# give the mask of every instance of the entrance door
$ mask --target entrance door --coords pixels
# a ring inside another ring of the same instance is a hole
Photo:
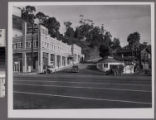
[[[44,68],[45,70],[48,65],[48,53],[43,52],[43,70]]]
[[[14,72],[20,72],[20,62],[14,62],[13,69]]]

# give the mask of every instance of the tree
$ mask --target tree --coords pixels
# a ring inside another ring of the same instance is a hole
[[[65,42],[67,42],[69,44],[73,44],[74,40],[75,31],[74,30],[71,26],[73,24],[69,21],[65,21],[67,22],[64,22],[64,24],[66,28],[66,30],[64,34],[65,40],[64,38]]]
[[[55,17],[50,17],[44,21],[43,25],[47,28],[48,28],[49,34],[52,36],[50,37],[57,38],[58,38],[60,33],[59,31],[60,25],[60,24],[56,19]]]
[[[42,24],[43,24],[45,20],[46,20],[48,16],[47,16],[43,13],[42,12],[38,12],[36,15],[36,19],[37,17],[39,19],[39,23]]]
[[[139,48],[140,40],[140,33],[136,32],[133,32],[135,33],[131,33],[128,37],[127,40],[129,45],[132,49],[133,50],[137,48],[138,46]]]
[[[80,15],[80,22],[79,20],[80,26],[76,27],[75,34],[75,38],[78,38],[79,40],[83,40],[87,38],[90,31],[93,29],[94,25],[93,20],[89,19],[85,19],[84,16],[85,15]]]
[[[133,32],[135,33],[132,33],[128,36],[127,41],[128,41],[128,45],[132,52],[132,56],[135,56],[136,52],[140,52],[140,34],[137,32]]]
[[[85,19],[83,15],[81,15],[80,18],[80,26],[76,27],[75,33],[75,37],[81,41],[86,45],[87,45],[88,50],[89,49],[96,49],[100,50],[97,52],[100,52],[99,55],[103,57],[110,55],[111,55],[112,51],[111,49],[112,41],[112,36],[110,32],[105,30],[103,24],[100,26],[95,26],[94,22],[93,21],[89,19]],[[104,52],[101,52],[102,50]],[[118,42],[120,43],[119,40]],[[87,51],[86,53],[88,54]],[[119,47],[119,44],[118,45]]]
[[[118,38],[114,38],[112,42],[111,43],[110,50],[111,48],[112,54],[113,56],[117,58],[119,58],[118,51],[120,51],[121,50],[120,41]]]
[[[100,47],[98,46],[102,43],[103,39],[103,34],[101,34],[101,30],[100,29],[98,26],[93,27],[90,31],[89,31],[87,35],[87,39],[86,39],[89,43],[90,41],[90,47],[93,47],[91,48],[96,47]]]
[[[59,39],[59,40],[62,39],[62,36],[59,31],[60,25],[59,21],[56,21],[58,20],[54,17],[50,17],[41,12],[39,12],[36,14],[36,18],[38,18],[40,22],[40,24],[41,24],[47,28],[49,32],[49,33],[51,36],[51,37]]]
[[[141,50],[140,37],[140,33],[136,32],[132,33],[128,36],[128,38],[127,39],[129,48],[131,49],[132,55],[133,56],[139,61],[139,68],[142,69],[141,58]]]
[[[118,38],[114,38],[112,42],[112,44],[111,48],[114,50],[122,47],[120,45],[120,40]]]
[[[73,24],[69,21],[65,22],[64,23],[65,27],[66,25],[66,30],[64,34],[65,36],[65,37],[69,38],[73,38],[75,33],[74,29],[70,26]]]
[[[103,39],[102,44],[105,44],[107,46],[111,46],[112,44],[112,39],[111,41],[112,37],[111,33],[107,31],[104,35],[104,41]]]
[[[100,26],[94,26],[93,21],[89,19],[82,19],[81,21],[81,25],[76,28],[75,33],[75,37],[79,39],[80,40],[85,40],[89,46],[89,47],[93,48],[95,47],[99,47],[100,43],[101,45],[104,40],[104,30],[103,26],[99,27]]]
[[[37,9],[33,6],[27,6],[21,10],[21,14],[23,14],[21,16],[23,20],[25,20],[27,22],[32,24],[34,21],[35,16],[34,13],[36,10]]]
[[[72,23],[70,21],[66,21],[67,22],[64,22],[65,27],[66,25],[66,29],[70,27],[71,27]]]
[[[82,39],[85,37],[87,37],[87,36],[90,30],[91,31],[93,28],[94,27],[88,24],[85,24],[85,23],[81,25],[76,28],[75,33],[75,37],[81,40]]]
[[[110,50],[108,46],[104,45],[100,45],[99,50],[99,56],[103,58],[104,58],[110,55]]]
[[[63,41],[64,38],[63,33],[62,35],[59,31],[57,34],[57,38],[59,41]]]
[[[148,45],[146,49],[146,50],[150,55],[151,53],[151,45]]]

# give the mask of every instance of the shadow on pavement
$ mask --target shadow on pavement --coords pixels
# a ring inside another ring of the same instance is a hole
[[[95,64],[91,64],[93,65],[89,65],[88,64],[87,69],[97,71],[99,69],[97,69]]]

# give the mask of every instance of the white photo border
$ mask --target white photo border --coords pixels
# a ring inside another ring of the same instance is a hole
[[[12,9],[14,5],[30,5],[30,2],[8,2],[8,64],[8,70],[7,68],[8,76],[8,117],[11,118],[145,118],[154,118],[154,95],[155,91],[154,91],[155,65],[155,40],[154,42],[155,34],[154,36],[155,31],[154,26],[155,28],[155,9],[154,2],[31,2],[31,5],[81,5],[149,5],[151,8],[151,35],[152,55],[152,108],[145,108],[125,109],[115,109],[117,108],[109,109],[56,109],[58,110],[54,109],[32,110],[14,110],[13,107],[13,61],[12,42]]]

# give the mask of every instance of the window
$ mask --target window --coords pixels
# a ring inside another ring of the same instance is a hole
[[[65,66],[66,64],[66,60],[64,56],[62,56],[62,65]]]
[[[108,68],[108,64],[104,64],[104,68]]]
[[[55,60],[55,55],[53,54],[50,55],[50,60],[51,64],[53,64],[54,66]]]
[[[17,49],[17,44],[15,44],[17,43],[13,44],[13,48],[16,49]]]
[[[44,42],[42,40],[42,48],[44,48]]]
[[[26,48],[31,48],[31,42],[26,42]]]
[[[36,41],[36,47],[38,47],[38,41]]]
[[[38,41],[34,41],[34,47],[37,48],[38,48]]]
[[[21,42],[17,42],[16,44],[15,42],[15,47],[13,48],[17,49],[22,48],[22,43]]]
[[[22,48],[23,45],[21,41],[19,44],[19,48]]]

